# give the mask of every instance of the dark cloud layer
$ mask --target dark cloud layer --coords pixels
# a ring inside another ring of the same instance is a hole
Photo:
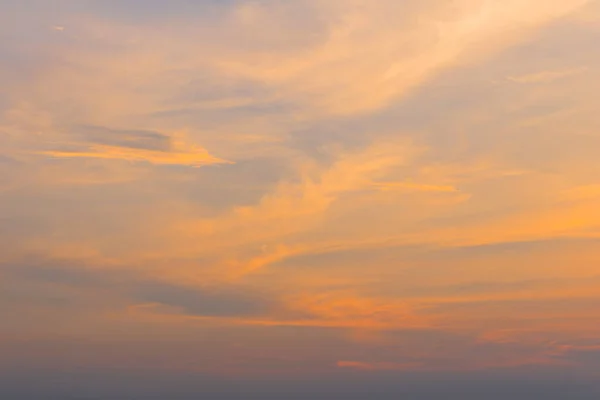
[[[39,390],[10,389],[16,384],[5,381],[0,392],[5,400],[114,400],[126,398],[132,400],[195,400],[199,399],[234,400],[250,399],[263,400],[369,400],[373,399],[392,400],[402,399],[417,400],[505,400],[509,398],[516,400],[546,399],[553,400],[595,400],[600,393],[597,383],[587,382],[559,376],[543,377],[532,375],[519,378],[501,375],[493,377],[476,374],[472,376],[458,375],[450,377],[425,379],[421,376],[366,379],[350,375],[342,377],[327,377],[331,381],[316,380],[297,382],[283,381],[275,379],[271,381],[237,381],[233,383],[221,378],[208,376],[182,376],[178,378],[154,376],[125,371],[121,373],[96,371],[79,372],[66,376],[51,374],[43,376],[30,375],[17,377],[17,381],[25,379],[38,379]],[[79,390],[81,394],[72,394],[73,389]],[[110,382],[108,386],[100,386]]]
[[[73,129],[77,135],[82,137],[85,142],[106,145],[127,147],[136,149],[140,149],[160,151],[167,151],[171,150],[171,137],[158,132],[139,130],[122,130],[96,126],[81,126]]]
[[[101,269],[87,268],[82,265],[62,265],[58,262],[40,260],[37,264],[23,265],[0,265],[0,271],[4,276],[6,289],[0,294],[0,299],[7,303],[26,305],[43,305],[66,309],[91,307],[102,295],[111,295],[121,306],[151,303],[175,308],[185,314],[196,316],[226,317],[237,316],[264,315],[274,307],[276,303],[267,293],[255,292],[251,289],[238,286],[222,286],[210,288],[189,287],[162,282],[158,280],[142,279],[131,273],[105,271]],[[0,307],[1,312],[5,307]]]

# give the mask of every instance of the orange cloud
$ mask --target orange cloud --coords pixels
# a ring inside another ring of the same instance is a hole
[[[352,361],[338,361],[336,365],[340,368],[347,368],[360,370],[375,371],[398,371],[413,370],[417,370],[422,368],[422,363],[404,363],[382,362],[373,362],[375,363]]]
[[[134,162],[146,162],[157,165],[181,165],[185,166],[198,167],[206,165],[228,163],[228,162],[213,156],[204,149],[200,147],[187,145],[181,142],[175,144],[172,150],[168,151],[148,150],[105,145],[92,145],[84,151],[46,151],[39,153],[56,158],[93,158],[115,160],[120,160]]]
[[[378,189],[384,191],[405,191],[412,192],[410,191],[423,192],[457,192],[458,189],[452,186],[438,185],[433,185],[423,184],[408,182],[378,182],[373,184],[373,186]]]
[[[531,74],[513,77],[510,77],[507,79],[513,82],[526,84],[545,83],[550,82],[575,75],[585,72],[588,68],[577,68],[573,69],[558,71],[544,71]]]
[[[363,0],[351,3],[322,1],[311,1],[330,24],[323,41],[312,47],[303,48],[291,57],[286,54],[262,54],[225,58],[218,65],[228,73],[260,81],[284,90],[288,96],[299,97],[313,112],[349,115],[379,109],[423,84],[441,71],[451,67],[470,63],[486,54],[495,52],[527,39],[537,29],[586,5],[588,0],[567,0],[555,1],[551,4],[538,0],[513,0],[496,3],[481,1],[462,1],[453,3],[453,11],[447,10],[448,5],[440,1],[429,2],[426,9],[414,5],[414,13],[407,13],[396,2],[388,1],[374,3]],[[253,15],[260,14],[262,22],[281,16],[265,7],[252,7]],[[404,34],[398,37],[397,30],[401,27]],[[239,7],[247,10],[246,4]]]

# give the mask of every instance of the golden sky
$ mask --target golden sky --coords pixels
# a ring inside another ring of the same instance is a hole
[[[133,371],[225,377],[229,379],[306,378],[317,376],[428,376],[481,371],[568,371],[581,378],[600,379],[600,313],[600,4],[598,0],[54,0],[0,0],[0,319],[0,372],[122,368]]]

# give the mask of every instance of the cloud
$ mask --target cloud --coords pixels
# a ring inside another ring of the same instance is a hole
[[[588,69],[586,68],[577,68],[573,69],[556,71],[544,71],[531,74],[514,77],[509,77],[508,80],[513,82],[525,84],[529,84],[546,83],[569,77],[575,75],[583,73]]]
[[[580,186],[568,189],[564,194],[563,198],[567,201],[576,201],[595,200],[600,197],[600,185],[594,184],[588,185]]]
[[[406,363],[380,362],[371,363],[367,362],[349,361],[338,361],[337,366],[341,368],[347,368],[360,370],[373,371],[399,371],[412,370],[419,369],[422,365],[419,363]]]
[[[348,114],[377,110],[418,87],[443,70],[480,59],[482,55],[500,51],[510,45],[527,39],[534,30],[587,4],[587,0],[569,1],[555,1],[550,5],[536,0],[497,3],[481,1],[454,2],[452,10],[442,1],[429,2],[423,6],[400,4],[390,1],[374,3],[366,1],[344,2],[312,1],[311,5],[320,12],[328,25],[322,42],[304,49],[295,57],[284,54],[251,54],[242,58],[224,58],[219,65],[228,73],[267,83],[297,98],[314,112],[340,114]],[[276,6],[274,12],[265,5],[252,7],[253,11],[268,21],[277,17],[280,10]],[[397,29],[402,29],[404,35],[397,35]]]
[[[78,150],[53,150],[38,152],[41,154],[56,158],[91,158],[137,162],[141,161],[159,165],[179,165],[197,167],[206,165],[227,163],[229,162],[213,156],[203,148],[193,144],[189,144],[182,140],[175,140],[171,142],[170,138],[163,135],[150,134],[146,132],[132,131],[117,131],[118,136],[117,140],[120,145],[98,144],[91,144],[86,149]],[[95,140],[99,142],[111,142],[110,136],[106,135]],[[114,133],[115,131],[108,131]]]
[[[435,185],[431,185],[414,183],[408,182],[378,182],[373,184],[374,187],[382,191],[405,191],[412,192],[410,191],[423,192],[456,192],[457,190],[454,186]]]
[[[181,309],[183,313],[188,315],[221,317],[242,316],[248,317],[254,315],[267,314],[273,306],[273,301],[269,300],[267,296],[260,296],[239,290],[220,287],[211,289],[191,287],[187,288],[157,283],[155,284],[141,285],[137,287],[135,297],[144,302],[172,307],[176,309]]]
[[[256,244],[260,247],[279,237],[309,230],[316,225],[335,202],[344,195],[369,188],[375,178],[386,175],[390,169],[408,163],[417,150],[410,143],[399,142],[379,143],[358,151],[342,151],[333,157],[332,165],[320,165],[309,159],[301,161],[296,167],[298,175],[288,182],[282,181],[272,192],[265,194],[257,205],[234,208],[231,212],[214,219],[184,221],[183,227],[190,235],[211,233],[216,246],[235,246]]]
[[[43,307],[50,315],[67,311],[80,313],[88,309],[107,309],[114,313],[148,308],[152,312],[159,314],[199,317],[220,318],[255,318],[267,315],[280,306],[274,294],[260,293],[250,287],[218,285],[206,286],[199,285],[187,286],[174,284],[158,279],[151,274],[89,266],[82,261],[38,258],[31,260],[27,263],[13,264],[0,263],[0,270],[10,287],[2,293],[4,300],[23,310],[33,309]],[[17,325],[23,322],[18,314],[11,319]],[[112,299],[104,302],[98,300],[107,295]],[[103,318],[97,315],[89,318]]]
[[[77,133],[81,136],[84,141],[98,144],[136,149],[167,152],[172,150],[172,143],[173,139],[169,136],[159,132],[139,130],[126,130],[110,129],[105,127],[91,126],[83,126],[77,128]]]

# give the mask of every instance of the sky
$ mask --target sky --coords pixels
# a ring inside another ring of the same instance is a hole
[[[8,400],[169,400],[216,399],[364,400],[371,399],[464,400],[597,399],[600,394],[600,133],[600,0],[0,0],[0,398]]]

